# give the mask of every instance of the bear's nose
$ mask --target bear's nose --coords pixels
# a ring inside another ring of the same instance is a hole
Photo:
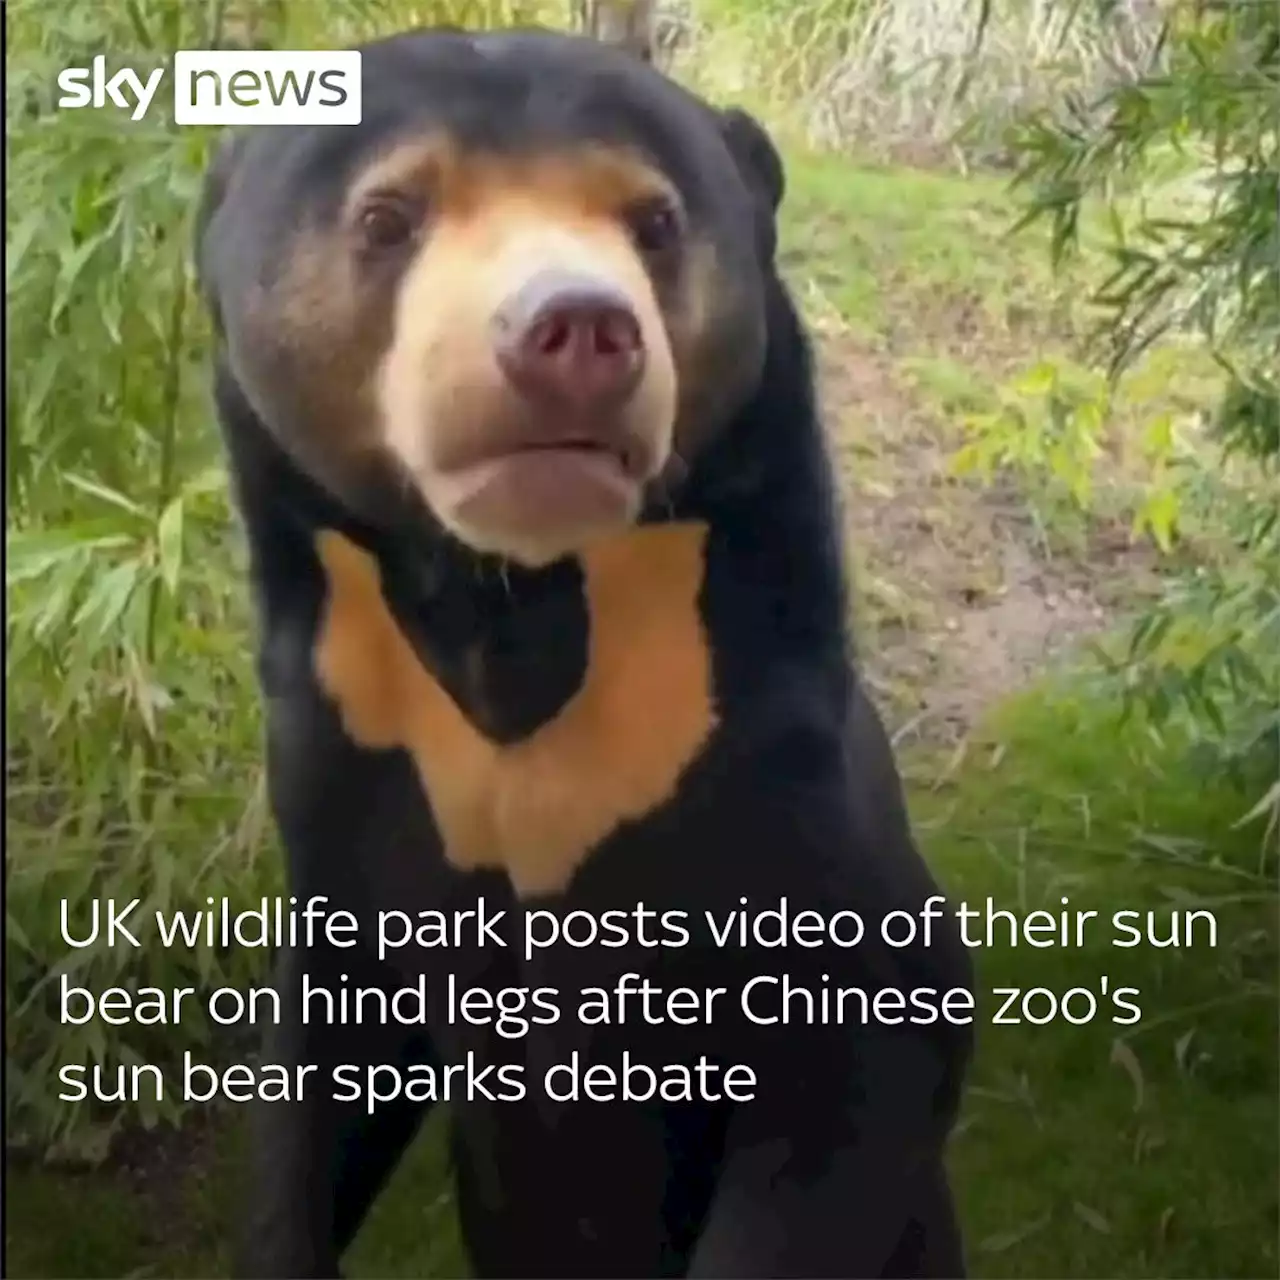
[[[617,408],[636,390],[645,365],[645,350],[639,321],[626,295],[607,283],[558,271],[544,271],[531,279],[500,307],[493,321],[495,355],[508,380],[525,396],[593,414]]]

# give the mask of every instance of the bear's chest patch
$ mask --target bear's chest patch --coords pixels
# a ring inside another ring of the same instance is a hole
[[[319,532],[316,546],[328,581],[328,596],[313,657],[319,682],[339,712],[346,734],[365,748],[406,750],[413,759],[449,861],[460,869],[505,869],[521,897],[562,891],[589,853],[624,822],[641,819],[669,799],[716,726],[711,651],[698,606],[705,565],[705,525],[688,523],[642,527],[592,547],[582,558],[589,625],[587,666],[580,686],[555,717],[518,742],[501,745],[482,735],[419,659],[384,599],[376,559],[333,530]]]

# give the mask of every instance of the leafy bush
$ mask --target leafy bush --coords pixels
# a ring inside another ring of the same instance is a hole
[[[108,1038],[100,1021],[82,1028],[58,1025],[58,981],[63,972],[99,992],[109,986],[220,984],[244,977],[213,956],[201,976],[179,972],[175,955],[98,947],[69,952],[59,935],[59,900],[69,898],[79,931],[92,898],[142,899],[145,909],[203,903],[205,896],[250,890],[262,831],[254,821],[256,725],[240,592],[235,587],[225,488],[202,404],[202,322],[192,296],[187,225],[208,143],[202,132],[173,130],[151,120],[123,124],[108,111],[52,116],[39,108],[9,120],[10,198],[7,208],[9,368],[7,416],[7,904],[7,1126],[12,1139],[81,1153],[103,1149],[106,1119],[55,1100],[61,1064],[116,1066],[206,1041],[207,1027],[166,1030],[163,1044],[133,1028]],[[124,51],[121,62],[140,61],[182,43],[203,44],[211,33],[195,24],[195,6],[28,3],[10,7],[11,89],[40,108],[58,70],[94,47]]]
[[[1104,263],[1104,278],[1091,299],[1097,321],[1088,346],[1108,375],[1108,388],[1083,430],[1096,441],[1115,391],[1163,348],[1187,358],[1207,350],[1219,373],[1218,396],[1196,413],[1160,416],[1146,425],[1156,472],[1136,508],[1135,525],[1154,533],[1159,543],[1191,550],[1192,566],[1172,581],[1164,598],[1138,621],[1123,651],[1102,653],[1109,685],[1155,734],[1176,729],[1217,766],[1251,771],[1262,797],[1249,817],[1265,821],[1272,843],[1280,823],[1280,426],[1280,77],[1280,9],[1250,0],[1221,0],[1207,5],[1176,4],[1162,19],[1160,59],[1139,76],[1091,98],[1077,95],[1023,119],[1012,137],[1026,209],[1018,225],[1048,220],[1055,265],[1080,258],[1083,226],[1099,226],[1093,255]],[[1061,421],[1050,398],[1037,425],[1011,448],[1007,416],[976,422],[971,454],[1008,464],[1035,451],[1028,439],[1053,439]],[[1066,483],[1077,473],[1040,446],[1048,470]],[[1105,217],[1090,221],[1088,204],[1100,204]]]
[[[128,0],[17,0],[7,6],[9,197],[6,215],[8,325],[6,659],[7,1066],[6,1125],[10,1143],[77,1157],[100,1155],[121,1123],[175,1121],[179,1107],[103,1108],[57,1102],[59,1066],[127,1067],[143,1060],[167,1066],[187,1049],[211,1054],[215,1029],[197,1018],[161,1028],[59,1025],[59,978],[91,989],[244,986],[261,978],[259,953],[65,946],[59,932],[59,901],[69,900],[73,935],[83,937],[93,899],[141,900],[134,918],[227,897],[238,909],[277,889],[261,763],[259,713],[242,561],[208,397],[206,320],[192,290],[190,224],[210,143],[210,133],[157,120],[164,94],[141,123],[107,111],[55,112],[56,72],[108,49],[118,65],[160,65],[178,47],[330,45],[426,21],[532,21],[550,7],[531,3],[396,4],[381,0]]]

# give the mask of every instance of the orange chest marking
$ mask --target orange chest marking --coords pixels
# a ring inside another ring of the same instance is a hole
[[[590,852],[624,821],[640,819],[669,799],[716,726],[710,648],[697,604],[703,579],[706,528],[698,523],[638,528],[593,548],[582,558],[589,620],[588,662],[581,685],[557,716],[519,743],[502,746],[481,735],[420,661],[388,609],[375,559],[333,530],[317,534],[317,549],[328,580],[328,599],[314,653],[315,670],[351,738],[365,748],[403,748],[411,754],[450,862],[463,869],[504,868],[520,896],[561,891]]]

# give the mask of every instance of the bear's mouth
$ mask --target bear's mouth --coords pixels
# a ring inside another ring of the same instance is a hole
[[[510,445],[502,450],[495,450],[468,470],[474,475],[507,471],[517,484],[522,477],[546,477],[550,483],[557,474],[571,485],[583,483],[597,484],[616,491],[631,491],[641,484],[643,477],[637,473],[635,455],[629,453],[624,445],[595,438],[565,437],[558,439],[542,439]]]
[[[518,523],[555,524],[561,518],[609,518],[632,507],[646,479],[648,464],[644,449],[620,430],[594,430],[580,426],[557,430],[547,427],[505,432],[486,441],[472,440],[464,455],[454,457],[438,474],[446,482],[450,499],[486,521],[515,519]]]
[[[535,441],[516,448],[511,452],[532,451],[582,450],[605,453],[618,451],[611,449],[604,441],[583,437],[566,437],[562,439]]]
[[[633,474],[636,464],[635,451],[625,444],[613,443],[597,438],[573,435],[556,439],[536,440],[516,446],[508,451],[511,456],[526,453],[573,456],[580,455],[615,461],[622,471],[628,475]]]
[[[612,425],[597,428],[578,425],[568,427],[532,426],[495,432],[487,439],[473,438],[465,448],[439,466],[442,472],[456,476],[537,458],[548,465],[558,460],[570,465],[586,465],[597,471],[614,469],[620,478],[634,484],[644,484],[650,465],[649,450],[630,432]]]
[[[554,547],[558,555],[581,546],[583,537],[631,525],[643,506],[649,484],[665,459],[660,439],[648,437],[623,415],[607,414],[584,421],[584,414],[559,413],[498,415],[476,431],[456,441],[448,456],[434,459],[429,499],[464,540],[477,548],[511,554],[509,548],[520,546],[526,560],[528,549]]]

